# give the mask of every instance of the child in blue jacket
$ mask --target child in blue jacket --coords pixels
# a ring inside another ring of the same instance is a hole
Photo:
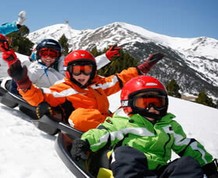
[[[23,24],[26,19],[26,15],[25,11],[21,11],[18,15],[18,17],[17,21],[5,23],[1,25],[0,26],[0,34],[5,35],[6,35],[12,32],[19,30],[19,29]]]

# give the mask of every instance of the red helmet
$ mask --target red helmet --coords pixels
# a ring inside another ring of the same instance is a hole
[[[150,117],[156,119],[158,119],[166,114],[168,106],[168,99],[167,92],[163,84],[157,79],[153,77],[149,76],[143,76],[143,75],[134,78],[127,82],[124,86],[121,92],[120,98],[121,100],[121,104],[124,110],[127,114],[133,114],[138,113],[146,117]],[[146,104],[146,106],[142,108],[137,106],[136,102],[138,98],[143,98],[143,100]],[[161,113],[159,115],[147,111],[151,108],[149,107],[153,107]],[[151,98],[155,98],[158,103],[153,104]]]
[[[93,66],[92,73],[91,73],[89,81],[91,81],[94,77],[96,73],[97,68],[96,63],[95,57],[89,52],[85,50],[76,50],[74,51],[73,51],[66,56],[64,60],[64,65],[66,73],[65,73],[67,78],[71,79],[73,82],[77,83],[73,78],[70,70],[70,66],[76,64],[80,64],[82,65],[87,64],[91,64]]]
[[[96,65],[95,57],[89,52],[85,50],[77,50],[73,51],[66,56],[64,60],[64,66],[67,67],[70,65],[72,65],[72,63],[80,61],[89,61],[95,64]]]

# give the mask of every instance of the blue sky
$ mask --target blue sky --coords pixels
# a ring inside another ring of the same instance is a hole
[[[27,19],[26,24],[29,28],[31,32],[50,25],[61,23],[64,23],[67,19],[71,27],[78,30],[87,29],[93,29],[115,22],[124,22],[142,27],[153,32],[170,36],[187,38],[205,36],[218,39],[218,0],[106,0],[93,0],[95,1],[87,0],[39,0],[35,1],[27,0],[18,0],[12,1],[6,0],[3,4],[1,1],[0,23],[2,23],[16,19],[19,11],[24,9],[27,13]]]

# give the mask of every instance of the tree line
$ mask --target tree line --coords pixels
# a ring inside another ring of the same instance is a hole
[[[28,57],[31,53],[34,43],[27,38],[27,36],[30,32],[28,28],[24,24],[19,30],[19,31],[11,33],[12,34],[7,35],[10,44],[13,49],[17,52],[21,54],[28,55]],[[121,50],[121,54],[119,58],[119,60],[112,60],[112,62],[105,66],[99,70],[98,69],[98,74],[104,76],[108,76],[122,71],[122,70],[132,66],[136,66],[139,64],[139,60],[132,57],[130,54],[125,51]],[[206,91],[202,90],[198,94],[194,102],[208,106],[216,108],[218,108],[218,101],[214,103],[212,98],[211,98],[207,95]],[[181,98],[182,96],[180,92],[180,86],[177,84],[176,80],[173,79],[168,82],[167,81],[166,87],[169,96],[178,97],[176,98]],[[58,40],[61,45],[63,49],[63,55],[67,55],[70,51],[69,52],[69,47],[68,40],[64,34],[63,34],[59,40]],[[94,47],[90,52],[95,56],[97,56],[101,54],[106,52],[109,48],[109,47],[104,49],[103,51],[98,51],[97,47]]]
[[[206,91],[202,90],[203,91],[200,91],[194,101],[197,103],[205,105],[211,107],[218,108],[218,100],[216,104],[214,103],[212,98],[211,98],[207,95]],[[167,89],[169,95],[174,97],[181,98],[182,96],[180,92],[180,87],[174,79],[170,80],[166,85],[166,89]]]

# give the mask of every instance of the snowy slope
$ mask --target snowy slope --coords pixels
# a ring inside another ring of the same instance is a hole
[[[1,140],[0,149],[0,177],[5,178],[52,178],[59,178],[63,177],[68,178],[74,177],[70,171],[65,166],[55,151],[54,146],[55,137],[47,135],[36,128],[28,121],[28,117],[16,110],[10,109],[0,103],[0,142]],[[181,123],[184,129],[189,137],[194,137],[201,142],[214,157],[218,158],[218,128],[217,130],[218,122],[218,110],[213,108],[179,99],[170,97],[169,106],[169,112],[171,112],[177,116],[177,120]],[[119,107],[119,93],[110,97],[109,97],[111,105],[111,111],[117,110],[115,109]],[[1,76],[7,76],[6,72],[3,75],[2,71],[6,71],[6,66],[0,58],[2,66],[0,68],[1,72]],[[19,55],[19,59],[23,60],[27,59],[27,57]]]
[[[54,143],[55,137],[47,135],[36,128],[30,123],[24,119],[28,117],[18,111],[13,110],[0,104],[0,138],[1,142],[0,147],[0,177],[5,178],[53,178],[70,178],[74,177],[71,172],[67,169],[58,156],[54,148]],[[189,137],[194,137],[200,141],[213,156],[218,158],[218,131],[217,127],[218,123],[218,110],[194,103],[170,97],[170,104],[169,111],[177,115],[177,119],[183,126]],[[118,107],[119,99],[119,94],[110,97],[111,107],[112,111]]]
[[[71,178],[72,175],[59,158],[56,153],[54,147],[54,143],[55,137],[46,134],[34,127],[32,123],[25,121],[26,116],[18,111],[15,111],[0,104],[0,114],[1,112],[0,121],[0,141],[1,139],[0,150],[1,155],[0,158],[0,177],[5,178],[52,178],[61,178],[59,177]]]

